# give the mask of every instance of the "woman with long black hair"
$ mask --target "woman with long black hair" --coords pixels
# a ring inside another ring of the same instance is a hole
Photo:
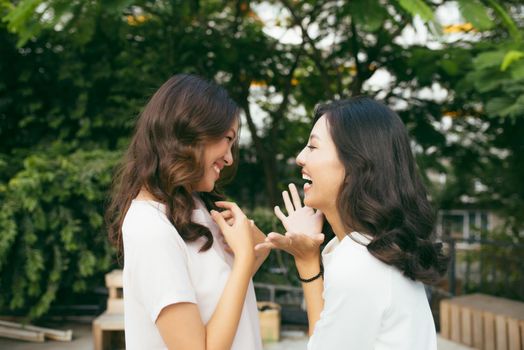
[[[316,111],[315,122],[307,145],[299,154],[296,161],[301,168],[304,181],[304,207],[294,184],[283,194],[287,216],[276,206],[275,212],[287,231],[284,235],[270,232],[265,243],[257,244],[257,249],[275,248],[282,249],[293,255],[303,288],[306,302],[311,337],[308,344],[310,350],[348,349],[367,350],[436,350],[436,336],[435,327],[423,284],[435,282],[446,271],[446,260],[439,245],[434,243],[434,213],[430,206],[413,157],[406,128],[397,114],[383,104],[366,97],[359,97],[319,106]],[[321,252],[319,248],[324,239],[322,232],[324,215],[336,235]]]

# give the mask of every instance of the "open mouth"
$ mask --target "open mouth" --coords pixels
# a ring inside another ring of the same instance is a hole
[[[219,164],[215,163],[214,162],[212,167],[216,174],[217,178],[220,176],[220,171],[221,173],[222,168]]]
[[[302,179],[305,180],[304,187],[304,192],[308,191],[312,186],[312,180],[308,175],[304,174],[302,174]]]

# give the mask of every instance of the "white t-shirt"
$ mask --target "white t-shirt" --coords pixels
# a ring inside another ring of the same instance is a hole
[[[370,241],[364,236],[352,231],[353,240],[349,235],[340,241],[335,237],[327,245],[322,253],[324,268],[324,308],[316,324],[308,345],[308,350],[339,350],[343,349],[360,350],[437,350],[435,326],[423,284],[407,279],[398,269],[382,262],[370,254],[365,245]]]
[[[204,252],[198,252],[204,242],[203,237],[194,242],[185,242],[165,215],[165,205],[152,201],[133,201],[125,217],[122,229],[123,233],[124,256],[123,282],[126,349],[154,350],[167,348],[155,324],[160,311],[166,306],[181,302],[195,303],[198,307],[203,324],[207,324],[216,308],[232,269],[233,257],[226,252],[218,239],[219,229],[202,202],[196,198],[197,209],[193,211],[192,221],[207,226],[215,238],[212,247]],[[236,350],[261,350],[262,346],[259,328],[258,313],[253,285],[250,281],[237,331],[231,349]]]

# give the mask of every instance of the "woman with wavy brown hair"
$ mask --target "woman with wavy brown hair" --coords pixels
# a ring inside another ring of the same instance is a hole
[[[436,350],[436,335],[434,323],[423,284],[437,281],[446,269],[446,260],[439,245],[433,242],[434,216],[412,154],[406,129],[398,115],[386,106],[367,97],[358,97],[323,105],[317,108],[314,125],[307,145],[297,157],[297,163],[302,169],[304,183],[304,207],[294,184],[290,186],[291,197],[287,191],[283,193],[287,216],[276,206],[275,212],[287,231],[285,235],[270,232],[265,242],[257,245],[256,249],[276,248],[285,250],[294,256],[306,301],[310,334],[308,349]],[[336,236],[325,247],[321,254],[319,248],[324,239],[322,228],[324,214]]]
[[[124,258],[123,277],[126,349],[262,349],[256,302],[251,277],[267,256],[269,250],[255,255],[254,245],[263,241],[265,237],[234,203],[223,201],[214,184],[232,168],[238,144],[239,110],[223,88],[196,76],[180,74],[174,76],[162,85],[146,105],[137,122],[135,131],[114,187],[112,201],[107,213],[110,238]]]

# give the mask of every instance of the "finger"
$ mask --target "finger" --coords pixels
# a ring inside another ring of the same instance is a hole
[[[286,237],[289,237],[291,240],[290,248],[292,245],[294,248],[302,246],[311,246],[311,242],[316,246],[320,246],[323,242],[325,238],[324,234],[320,233],[312,234],[297,233],[293,232],[286,233]]]
[[[271,243],[275,246],[280,249],[288,249],[290,246],[290,241],[289,237],[276,233],[273,232],[267,235],[266,241]]]
[[[317,234],[312,235],[312,239],[316,241],[316,242],[320,244],[323,243],[324,239],[325,239],[325,235],[321,233]]]
[[[211,210],[210,213],[213,219],[217,224],[223,233],[230,227],[226,222],[224,218],[216,211],[215,210]]]
[[[226,220],[226,222],[228,225],[233,226],[235,221],[232,217],[231,219]]]
[[[227,253],[234,254],[233,250],[228,246],[230,245],[225,244],[224,247],[224,249]]]
[[[302,207],[302,205],[300,197],[296,186],[292,183],[288,185],[295,210],[297,210]]]
[[[269,242],[263,242],[263,243],[256,244],[254,248],[256,252],[270,249],[278,249],[273,243]]]
[[[246,215],[243,212],[236,203],[232,202],[222,201],[218,201],[214,203],[218,206],[218,207],[228,209],[232,212],[232,216],[235,217],[242,217]]]
[[[281,210],[279,206],[275,206],[274,208],[274,212],[277,217],[280,221],[284,221],[287,217],[285,215]]]
[[[226,219],[226,220],[232,217],[233,217],[233,212],[232,214],[231,210],[225,210],[219,213]]]
[[[286,243],[288,247],[291,247],[293,244],[293,238],[295,235],[295,234],[290,232],[286,232],[285,234],[285,238],[287,239]]]
[[[323,212],[319,209],[318,208],[315,212],[315,215],[323,216]]]
[[[292,202],[289,195],[288,191],[283,191],[282,194],[284,202],[288,215],[292,214],[295,210],[293,206]]]

